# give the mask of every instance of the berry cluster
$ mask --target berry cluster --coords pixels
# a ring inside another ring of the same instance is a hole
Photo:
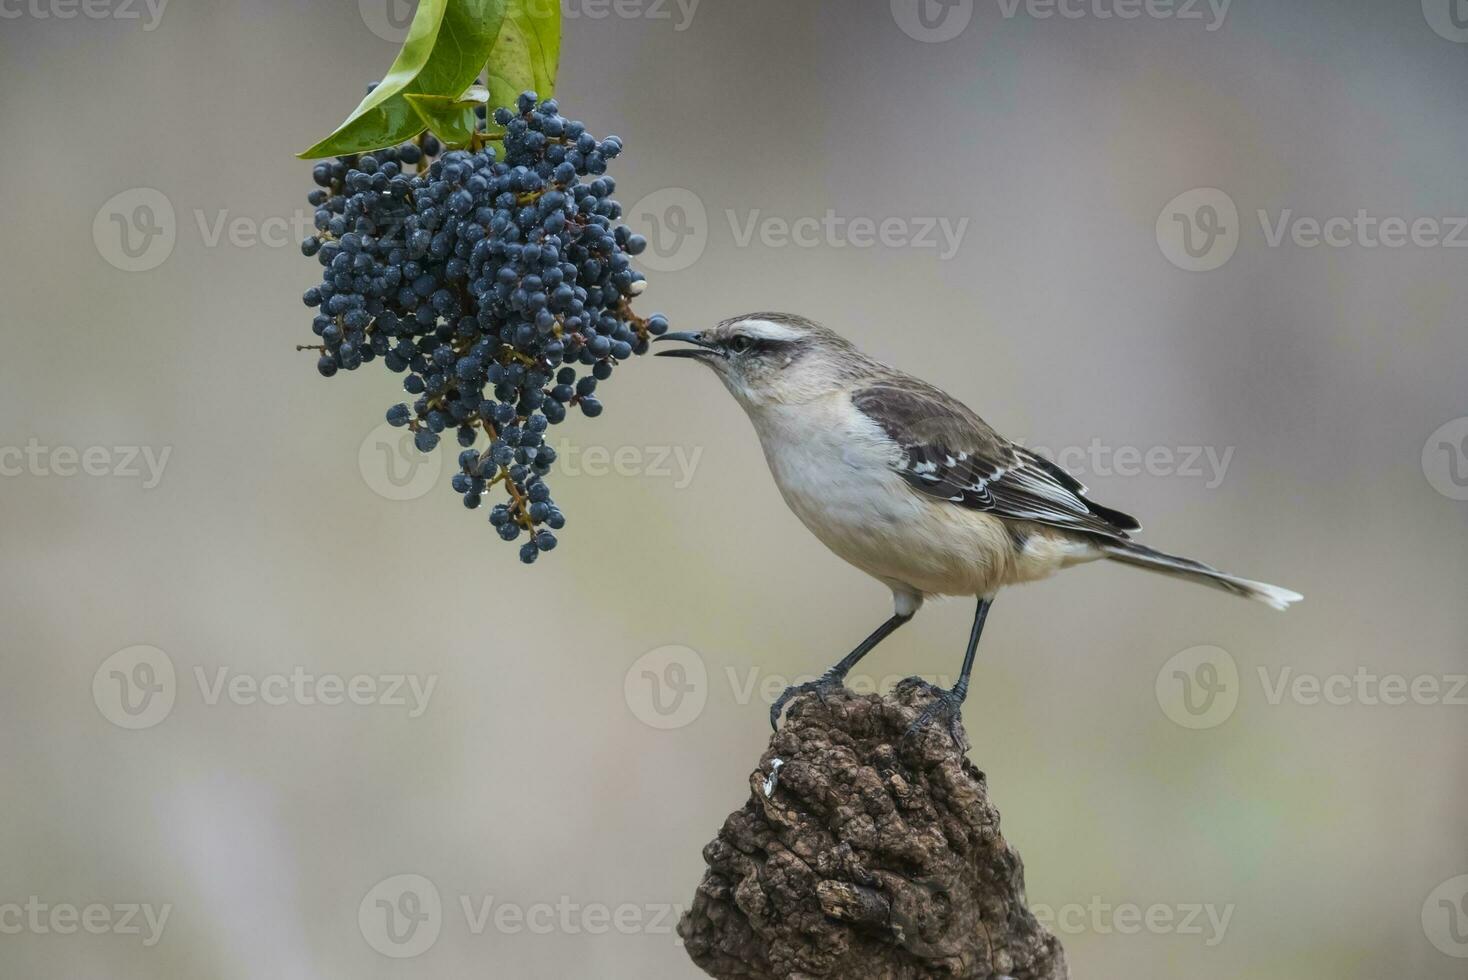
[[[501,483],[509,499],[490,508],[489,521],[507,542],[529,534],[519,553],[526,564],[552,548],[565,521],[544,479],[557,457],[544,435],[574,407],[593,419],[603,411],[595,392],[619,362],[646,352],[650,338],[668,329],[664,316],[638,317],[629,305],[646,283],[630,262],[647,244],[623,225],[606,164],[623,150],[619,138],[595,139],[582,124],[561,117],[557,104],[528,92],[492,117],[500,132],[480,129],[469,149],[444,152],[432,134],[404,146],[319,164],[314,171],[315,234],[301,246],[324,267],[323,281],[305,292],[305,304],[318,310],[313,322],[319,371],[327,377],[377,359],[399,375],[413,402],[393,405],[386,413],[390,424],[411,429],[418,450],[430,453],[451,428],[462,451],[453,485],[469,509],[477,508],[486,492]],[[503,160],[489,142],[503,140]]]

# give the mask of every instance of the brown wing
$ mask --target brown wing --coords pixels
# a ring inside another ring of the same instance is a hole
[[[1121,538],[1141,528],[1135,518],[1086,500],[1086,487],[1051,461],[1005,440],[968,408],[941,391],[915,379],[904,379],[867,386],[852,395],[855,407],[878,424],[900,449],[892,466],[917,492],[1001,517]]]

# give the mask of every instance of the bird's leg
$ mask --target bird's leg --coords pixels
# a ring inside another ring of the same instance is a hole
[[[937,690],[933,700],[914,723],[909,728],[906,734],[912,736],[931,720],[940,719],[947,722],[950,734],[956,744],[962,744],[959,729],[960,709],[967,695],[970,677],[975,660],[978,645],[989,610],[992,604],[992,598],[979,598],[967,648],[957,683],[950,691]]]
[[[823,698],[825,693],[832,689],[839,689],[850,670],[885,638],[912,618],[913,613],[895,614],[880,626],[839,662],[814,681],[788,687],[772,705],[770,715],[771,726],[778,731],[778,722],[785,704],[799,694],[814,693]]]

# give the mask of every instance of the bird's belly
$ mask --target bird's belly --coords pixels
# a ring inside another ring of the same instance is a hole
[[[930,595],[970,595],[991,593],[1004,576],[1010,546],[1006,531],[996,519],[918,496],[897,474],[884,467],[820,465],[807,460],[804,465],[774,466],[777,483],[788,505],[813,534],[840,558],[891,586]]]

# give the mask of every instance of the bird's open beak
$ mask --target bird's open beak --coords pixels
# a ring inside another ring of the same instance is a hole
[[[722,350],[715,344],[702,338],[701,334],[686,332],[670,332],[656,338],[654,342],[671,341],[681,341],[695,346],[691,347],[656,351],[657,356],[680,357],[706,360],[725,356]]]

